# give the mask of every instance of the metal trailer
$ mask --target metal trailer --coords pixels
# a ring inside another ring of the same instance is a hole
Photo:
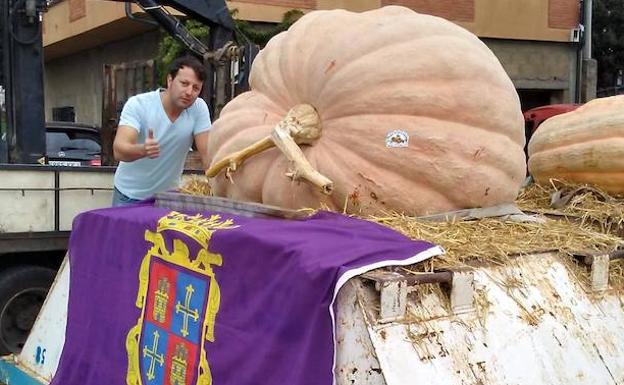
[[[109,206],[112,198],[112,182],[114,168],[102,167],[58,167],[27,165],[0,165],[0,354],[20,351],[39,311],[66,251],[73,219],[79,212]]]
[[[2,0],[0,4],[0,354],[20,351],[65,253],[73,216],[78,212],[110,204],[113,168],[68,168],[44,166],[46,153],[46,128],[44,114],[42,18],[48,4],[46,0]]]
[[[336,344],[335,384],[341,385],[485,384],[550,385],[587,384],[614,385],[624,383],[624,334],[621,327],[624,317],[622,298],[608,290],[609,255],[587,257],[592,281],[590,290],[581,284],[571,269],[553,252],[516,257],[506,266],[474,265],[471,269],[407,275],[399,270],[375,270],[353,278],[343,285],[337,296],[335,340]],[[64,263],[22,352],[0,360],[0,382],[7,384],[48,384],[56,370],[64,341],[70,273],[69,264]]]

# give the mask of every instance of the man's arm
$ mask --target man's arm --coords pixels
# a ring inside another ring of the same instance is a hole
[[[194,139],[197,150],[200,154],[201,159],[204,170],[207,170],[209,167],[209,157],[207,152],[208,144],[208,139],[209,131],[205,131],[194,135]]]
[[[117,130],[113,146],[114,158],[119,161],[131,162],[144,157],[155,158],[159,156],[159,145],[153,136],[153,130],[148,130],[148,137],[144,144],[137,144],[138,135],[138,131],[132,127],[120,125]]]

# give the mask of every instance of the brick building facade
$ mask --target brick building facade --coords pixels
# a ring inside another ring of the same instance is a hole
[[[542,104],[574,102],[580,91],[579,65],[581,61],[578,34],[581,16],[579,0],[315,0],[236,0],[226,2],[231,9],[238,9],[237,17],[254,22],[279,22],[284,13],[292,9],[304,10],[343,8],[354,11],[362,11],[386,5],[399,5],[411,8],[419,12],[444,17],[471,31],[481,38],[497,56],[518,89],[524,110]],[[79,0],[62,0],[51,7],[44,17],[44,43],[46,55],[46,112],[50,118],[52,108],[60,106],[75,106],[77,120],[99,125],[101,118],[102,65],[154,58],[160,36],[153,26],[129,20],[125,13],[124,4],[119,2]],[[133,5],[132,12],[139,15],[140,9]],[[76,78],[75,73],[84,73]]]

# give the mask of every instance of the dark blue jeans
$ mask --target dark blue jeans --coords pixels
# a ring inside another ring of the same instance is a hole
[[[141,201],[140,200],[131,198],[127,196],[121,192],[115,187],[114,188],[112,200],[112,206],[115,207],[119,207],[131,205]]]

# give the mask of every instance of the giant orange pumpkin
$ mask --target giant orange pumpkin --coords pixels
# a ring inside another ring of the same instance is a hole
[[[518,96],[511,81],[492,52],[472,33],[441,18],[420,14],[403,7],[392,6],[361,13],[338,10],[312,12],[304,16],[287,31],[274,37],[255,59],[251,74],[251,91],[240,95],[225,106],[210,135],[208,151],[214,165],[228,163],[226,157],[253,145],[265,150],[231,166],[228,173],[211,172],[213,193],[220,196],[292,208],[325,206],[334,209],[366,214],[394,210],[415,215],[486,206],[513,201],[525,176],[524,127]],[[265,139],[291,110],[291,122],[318,120],[318,136],[297,140],[308,163],[333,184],[315,186],[297,180],[298,172],[278,148],[269,148]],[[305,107],[299,117],[290,109]]]
[[[538,183],[548,184],[550,179],[559,179],[577,183],[596,185],[611,193],[619,194],[624,193],[624,95],[593,100],[571,112],[549,118],[541,124],[529,142],[529,170]]]

